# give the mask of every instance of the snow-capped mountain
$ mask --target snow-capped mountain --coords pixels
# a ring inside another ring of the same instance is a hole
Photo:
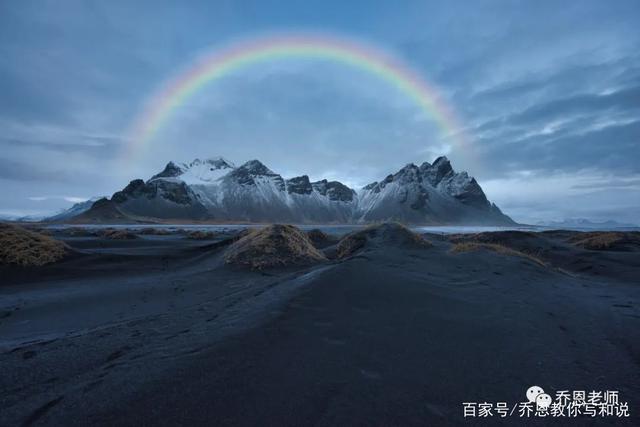
[[[465,172],[455,173],[447,157],[440,157],[431,164],[425,162],[420,165],[408,164],[396,173],[388,176],[382,181],[369,184],[359,192],[355,218],[362,221],[378,221],[393,218],[411,223],[458,224],[513,224],[512,220],[501,212],[497,206],[489,202],[477,181]]]
[[[252,160],[237,167],[223,158],[197,159],[188,164],[169,162],[164,170],[147,181],[136,179],[109,199],[98,202],[99,212],[93,208],[79,216],[83,220],[99,220],[105,214],[111,218],[127,217],[260,222],[333,223],[354,223],[387,220],[395,220],[419,224],[513,224],[512,220],[489,202],[478,183],[465,172],[455,173],[447,159],[441,156],[432,164],[426,162],[419,166],[409,164],[396,173],[356,191],[337,181],[320,180],[312,183],[307,175],[285,179],[257,160]]]

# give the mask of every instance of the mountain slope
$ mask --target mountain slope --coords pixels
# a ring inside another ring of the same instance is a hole
[[[426,162],[419,166],[410,164],[379,182],[372,183],[357,192],[337,181],[320,180],[312,183],[307,175],[285,179],[257,160],[251,160],[237,167],[223,158],[197,159],[188,164],[169,162],[164,170],[145,182],[139,179],[131,181],[124,189],[115,193],[110,200],[117,212],[135,217],[168,219],[267,222],[326,223],[355,223],[390,220],[419,224],[476,224],[499,225],[513,224],[512,220],[489,202],[477,181],[465,172],[455,173],[447,157],[440,157],[432,164]],[[92,208],[82,216],[92,218]]]
[[[411,223],[431,223],[435,224],[450,223],[479,224],[513,224],[512,220],[502,213],[496,205],[489,202],[477,181],[465,172],[455,173],[447,157],[438,157],[431,166],[427,161],[420,166],[409,164],[393,175],[388,175],[383,181],[372,183],[364,187],[360,193],[355,219],[364,222],[395,219]]]
[[[95,197],[85,201],[76,203],[71,207],[56,214],[46,218],[45,221],[63,221],[77,216],[89,210],[93,205],[97,201],[104,197]]]

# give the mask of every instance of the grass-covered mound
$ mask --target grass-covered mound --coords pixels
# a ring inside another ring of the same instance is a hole
[[[528,253],[533,253],[550,249],[552,245],[546,237],[538,233],[534,233],[526,231],[510,230],[505,231],[496,231],[467,234],[453,234],[448,236],[449,241],[453,243],[473,242],[477,243],[502,245],[512,249]]]
[[[451,252],[464,252],[465,246],[470,250],[483,248],[506,254],[516,255],[526,257],[539,263],[543,263],[548,257],[549,253],[557,249],[554,243],[541,234],[515,230],[504,231],[486,232],[471,234],[454,234],[449,236],[449,239],[454,245]],[[457,244],[469,244],[460,246],[456,249]]]
[[[133,232],[127,229],[120,229],[108,228],[101,231],[100,234],[103,237],[107,239],[118,240],[130,240],[138,238]]]
[[[257,230],[251,230],[244,236],[229,246],[224,255],[225,263],[259,270],[268,268],[295,265],[306,265],[326,261],[326,257],[315,248],[306,234],[296,227],[289,225],[274,224]]]
[[[567,240],[576,246],[591,250],[635,251],[640,250],[640,233],[636,232],[605,232],[598,231],[594,232],[585,232],[576,234]]]
[[[6,224],[0,224],[0,264],[6,265],[33,266],[40,266],[60,260],[70,251],[67,245],[48,236],[28,230],[18,226]]]
[[[69,227],[64,229],[63,228],[62,233],[70,237],[95,237],[97,234],[95,230],[91,230],[81,227]]]
[[[137,231],[137,234],[142,235],[169,235],[172,233],[168,230],[163,228],[148,227],[146,227]]]
[[[189,239],[196,240],[206,240],[213,239],[217,237],[217,233],[216,233],[212,231],[198,230],[194,230],[196,231],[191,231],[187,233],[185,237]]]
[[[319,229],[312,229],[306,233],[309,238],[316,248],[323,248],[330,245],[335,243],[338,241],[337,237],[328,234]]]
[[[519,257],[527,259],[541,266],[546,266],[545,262],[539,258],[533,255],[517,250],[511,248],[502,244],[492,243],[482,243],[470,241],[455,243],[450,251],[453,253],[460,253],[474,251],[483,249],[495,252],[500,254]]]
[[[426,240],[419,234],[412,231],[403,225],[398,223],[383,223],[369,226],[361,230],[350,233],[341,239],[337,247],[337,254],[338,258],[345,258],[353,255],[365,247],[391,246],[416,247],[423,248],[430,247],[431,243]]]

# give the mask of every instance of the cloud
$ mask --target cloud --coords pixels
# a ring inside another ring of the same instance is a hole
[[[640,192],[640,174],[622,177],[591,169],[585,169],[573,173],[557,172],[553,173],[537,170],[524,173],[512,173],[509,177],[488,180],[481,183],[488,197],[516,220],[525,223],[535,223],[539,221],[558,220],[575,217],[583,217],[595,220],[604,220],[614,218],[628,222],[635,223],[640,215],[640,207],[637,202],[637,196]],[[626,183],[622,187],[619,183]]]
[[[0,147],[6,150],[17,151],[23,149],[33,149],[63,153],[80,153],[91,156],[102,158],[106,155],[111,155],[120,148],[121,142],[120,138],[110,137],[90,136],[86,135],[84,136],[76,136],[74,139],[78,141],[69,143],[61,142],[49,142],[25,139],[7,138],[0,138]]]
[[[519,113],[509,116],[502,122],[507,125],[521,125],[534,126],[541,122],[547,122],[552,119],[559,117],[565,118],[575,116],[590,115],[608,110],[613,110],[629,112],[635,112],[640,110],[640,86],[637,86],[605,94],[580,94],[565,98],[558,99],[543,103],[539,103]]]
[[[57,181],[64,180],[62,174],[50,171],[46,171],[35,168],[27,164],[3,158],[0,158],[0,179],[22,181]]]
[[[515,135],[511,138],[485,138],[478,143],[483,146],[485,158],[494,165],[504,165],[500,169],[496,169],[492,176],[504,176],[515,170],[528,169],[546,170],[552,172],[559,170],[570,172],[586,168],[593,168],[620,173],[640,171],[640,166],[637,161],[640,155],[639,137],[640,133],[640,120],[631,122],[614,123],[600,127],[582,128],[576,125],[548,133],[541,132],[519,139]]]
[[[32,196],[28,197],[28,200],[37,202],[53,200],[63,200],[72,203],[81,203],[90,199],[86,197],[68,196],[51,195],[53,196]]]

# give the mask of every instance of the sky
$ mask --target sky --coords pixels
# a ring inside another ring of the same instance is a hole
[[[488,197],[516,221],[531,223],[572,218],[640,223],[640,9],[639,1],[401,1],[188,1],[28,1],[0,3],[0,215],[37,215],[57,211],[88,198],[113,194],[134,178],[147,179],[171,160],[185,162],[198,158],[222,156],[238,165],[255,158],[285,177],[307,174],[313,179],[336,179],[356,188],[385,177],[408,163],[420,164],[445,154],[457,171],[465,170],[477,178]],[[257,38],[276,32],[325,34],[365,43],[398,59],[437,91],[453,112],[468,143],[460,147],[402,91],[371,73],[334,61],[305,58],[289,58],[252,64],[206,85],[180,104],[139,154],[131,156],[132,129],[158,91],[202,56],[246,38]]]

